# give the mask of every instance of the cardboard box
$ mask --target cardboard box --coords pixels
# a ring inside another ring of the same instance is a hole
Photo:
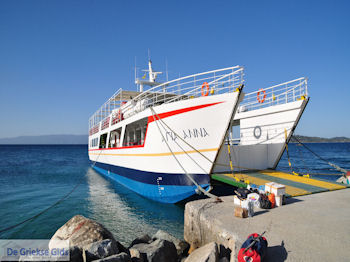
[[[282,206],[282,204],[283,196],[275,196],[276,207],[278,207]]]
[[[239,206],[236,206],[234,210],[234,213],[235,217],[246,218],[248,217],[248,210]]]
[[[265,184],[265,191],[271,193],[272,193],[276,196],[281,196],[285,194],[285,185],[279,184],[274,182],[270,182]]]
[[[235,194],[234,199],[234,205],[241,206],[242,206],[242,200],[240,200]]]

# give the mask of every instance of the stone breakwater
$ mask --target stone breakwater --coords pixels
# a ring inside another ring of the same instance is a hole
[[[69,240],[70,246],[70,261],[77,262],[89,262],[93,261],[98,262],[157,262],[198,261],[219,262],[229,261],[230,252],[220,245],[213,242],[195,250],[194,251],[186,241],[178,239],[164,231],[160,230],[155,234],[152,237],[146,234],[133,240],[128,247],[123,246],[111,232],[106,229],[103,225],[95,221],[80,215],[76,215],[60,228],[56,232],[50,240],[49,247],[51,249],[55,248],[54,244],[56,240]]]

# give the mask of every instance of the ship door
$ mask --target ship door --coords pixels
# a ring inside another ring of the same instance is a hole
[[[234,120],[231,128],[229,136],[230,144],[233,145],[237,145],[239,144],[241,139],[240,126],[240,120]]]
[[[100,141],[99,148],[106,148],[107,140],[107,133],[103,134],[100,136]]]

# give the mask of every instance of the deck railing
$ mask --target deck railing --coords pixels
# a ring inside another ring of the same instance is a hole
[[[284,104],[307,98],[308,97],[307,82],[306,78],[302,77],[297,79],[280,84],[267,88],[261,89],[257,91],[250,93],[246,94],[242,102],[240,103],[239,112],[249,111],[272,106],[277,105]]]
[[[235,91],[244,82],[243,77],[243,67],[236,66],[227,68],[201,73],[179,78],[171,81],[166,82],[151,88],[137,95],[128,101],[123,99],[123,92],[131,92],[120,89],[99,108],[89,119],[89,130],[100,124],[101,121],[108,117],[112,112],[112,124],[114,124],[144,110],[149,107],[151,107],[165,103],[169,103],[182,100],[195,98],[196,97],[226,93]]]

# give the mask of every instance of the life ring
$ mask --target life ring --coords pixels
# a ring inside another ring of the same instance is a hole
[[[257,99],[259,103],[263,103],[265,101],[266,97],[266,91],[262,89],[260,89],[257,93]],[[261,91],[263,93],[263,97],[261,100],[260,95]]]
[[[260,126],[256,126],[254,129],[253,134],[256,139],[259,139],[261,137],[262,131]]]
[[[117,117],[118,121],[122,121],[124,119],[123,116],[123,115],[120,109],[119,108],[117,115]]]
[[[201,95],[204,96],[208,96],[209,94],[209,84],[206,82],[205,81],[202,85],[201,90]]]

